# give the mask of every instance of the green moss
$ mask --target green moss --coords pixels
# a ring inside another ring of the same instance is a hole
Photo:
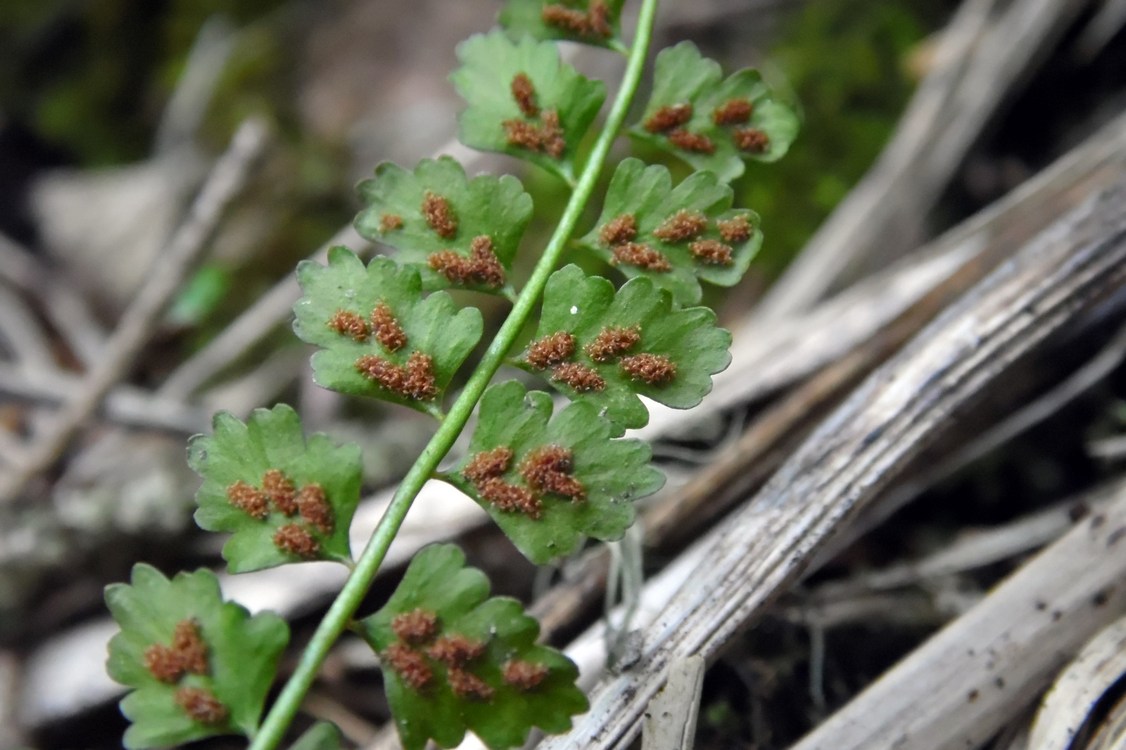
[[[182,0],[172,3],[101,0],[92,4],[68,0],[6,0],[0,4],[0,109],[9,117],[30,127],[40,138],[69,153],[79,166],[105,166],[139,160],[147,155],[165,102],[172,90],[200,27],[210,16],[221,15],[240,27],[283,5],[285,0]]]
[[[832,210],[873,163],[890,136],[915,86],[904,66],[905,57],[924,36],[935,15],[926,3],[893,0],[885,2],[808,3],[789,23],[765,58],[776,70],[766,69],[766,77],[787,82],[804,114],[803,131],[785,159],[773,165],[751,164],[737,184],[737,204],[751,207],[762,215],[766,241],[755,266],[772,278],[794,257]]]

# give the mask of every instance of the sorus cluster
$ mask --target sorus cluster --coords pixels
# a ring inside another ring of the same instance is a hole
[[[405,399],[424,401],[435,399],[439,391],[433,369],[433,362],[430,356],[420,352],[412,352],[403,366],[379,355],[369,354],[360,356],[354,363],[356,371],[369,380]],[[384,351],[395,354],[410,342],[407,335],[388,304],[381,300],[374,307],[366,320],[355,311],[337,310],[329,319],[328,326],[339,334],[349,336],[360,343],[373,337]],[[449,220],[448,209],[436,208],[445,203],[432,203],[431,208],[434,222],[441,226],[446,226],[445,220]]]
[[[381,652],[382,659],[409,687],[417,691],[425,691],[431,689],[443,673],[451,691],[459,698],[470,700],[485,701],[491,700],[496,690],[473,670],[487,652],[487,643],[456,633],[443,633],[437,613],[423,608],[417,608],[397,615],[392,619],[391,628],[398,640],[391,644]],[[518,660],[508,660],[502,671],[502,681],[522,691],[534,689],[546,679],[550,670],[544,665]]]
[[[749,240],[754,230],[746,214],[738,214],[731,218],[717,220],[714,226],[720,238],[703,236],[710,230],[709,220],[702,212],[685,209],[680,209],[660,223],[651,233],[654,238],[669,244],[687,243],[688,251],[697,262],[707,265],[730,266],[734,261],[734,245]],[[604,245],[610,248],[613,263],[631,265],[651,272],[669,272],[673,267],[665,254],[647,244],[635,241],[638,234],[637,218],[632,214],[624,213],[606,222],[599,230],[599,238]]]
[[[295,521],[279,526],[272,540],[278,549],[304,559],[316,558],[320,553],[320,544],[313,531],[325,536],[332,534],[334,526],[334,513],[323,489],[318,483],[308,483],[299,488],[281,469],[271,468],[264,473],[257,487],[239,479],[226,488],[226,495],[231,504],[256,520],[265,521],[272,511]]]
[[[666,354],[640,353],[624,356],[641,342],[642,336],[640,326],[606,326],[582,350],[591,361],[601,364],[608,364],[617,360],[621,371],[631,379],[655,386],[666,385],[674,379],[677,371],[676,364]],[[531,343],[525,352],[524,361],[531,367],[538,370],[551,369],[551,380],[564,384],[578,392],[595,392],[605,390],[606,380],[596,368],[583,362],[571,360],[577,349],[575,337],[569,332],[556,332]]]
[[[562,157],[567,146],[558,112],[555,108],[541,109],[538,104],[536,91],[533,83],[526,73],[520,72],[511,80],[510,87],[512,97],[524,118],[513,118],[502,121],[508,145],[537,153],[545,153],[557,160]]]
[[[391,352],[397,351],[406,345],[409,340],[390,308],[385,301],[380,301],[373,308],[367,320],[358,313],[343,309],[337,310],[329,319],[327,323],[328,327],[340,334],[351,338],[358,342],[364,342],[373,336],[386,351]]]
[[[545,24],[565,32],[596,41],[607,39],[613,35],[613,29],[610,22],[610,10],[605,0],[590,0],[586,12],[558,3],[547,4],[543,9],[541,17]]]
[[[544,495],[550,494],[564,497],[576,502],[585,500],[586,488],[574,475],[573,451],[562,446],[550,444],[528,451],[520,461],[517,470],[521,484],[510,480],[505,476],[513,466],[515,454],[509,446],[501,446],[474,454],[462,471],[463,476],[473,484],[482,499],[503,512],[519,512],[533,519],[541,518]]]
[[[147,670],[159,681],[171,685],[179,683],[188,675],[210,676],[209,653],[198,622],[191,618],[178,621],[173,631],[170,645],[152,644],[143,652],[143,661]],[[215,725],[224,723],[229,715],[229,710],[209,689],[183,685],[174,692],[174,701],[187,716],[202,724]]]
[[[506,280],[505,271],[494,250],[492,238],[487,235],[480,235],[472,238],[468,257],[453,249],[440,250],[430,254],[427,259],[428,267],[446,278],[450,283],[458,285],[473,285],[494,288],[501,288]],[[447,198],[431,191],[426,191],[420,208],[420,212],[427,226],[442,239],[451,240],[458,236],[459,222],[457,215]],[[380,223],[385,223],[388,215],[384,215]]]
[[[713,140],[705,134],[688,130],[685,126],[693,119],[694,109],[691,103],[676,103],[662,106],[653,111],[642,125],[650,133],[664,135],[672,145],[690,153],[714,154],[716,148]],[[738,149],[750,153],[763,153],[769,149],[770,143],[768,136],[762,131],[749,125],[754,109],[752,102],[744,98],[733,98],[717,106],[711,113],[711,121],[715,126],[730,128],[732,139]]]
[[[440,250],[430,254],[427,259],[428,267],[445,277],[452,284],[481,286],[491,288],[500,288],[506,283],[505,269],[495,254],[492,238],[487,235],[479,235],[472,239],[468,257],[453,249]],[[420,209],[421,216],[427,227],[442,239],[451,240],[458,235],[459,221],[455,210],[446,197],[429,190],[424,193]],[[524,113],[531,117],[539,113],[531,83],[526,76],[517,76],[512,85],[513,94]],[[402,228],[405,223],[401,215],[386,212],[380,219],[380,233],[385,234]],[[399,347],[388,349],[393,352]]]
[[[429,267],[442,275],[453,284],[462,285],[475,285],[497,289],[505,284],[506,277],[504,268],[494,251],[492,238],[483,234],[472,239],[470,246],[470,254],[468,258],[453,250],[442,250],[429,255],[427,261]]]

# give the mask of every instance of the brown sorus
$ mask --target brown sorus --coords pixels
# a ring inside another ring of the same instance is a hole
[[[504,285],[506,278],[504,268],[494,251],[492,238],[487,235],[480,235],[472,239],[470,247],[471,275],[474,282],[485,286],[497,288]]]
[[[406,366],[402,367],[375,355],[365,355],[357,359],[355,363],[356,370],[365,377],[403,398],[422,401],[430,400],[437,396],[438,390],[433,370],[433,361],[430,356],[419,352],[414,352],[409,356]]]
[[[273,537],[274,545],[279,549],[290,554],[306,559],[316,558],[320,552],[320,545],[312,535],[304,528],[297,524],[287,524],[278,528]]]
[[[360,315],[354,312],[341,309],[336,311],[327,322],[328,327],[339,334],[348,336],[359,342],[365,341],[370,334],[366,323]]]
[[[433,680],[433,673],[423,654],[400,642],[396,642],[387,647],[381,654],[382,659],[407,685],[416,690],[420,691],[426,688]]]
[[[528,691],[534,689],[540,685],[548,675],[550,670],[546,665],[533,663],[516,659],[505,662],[503,669],[503,678],[506,683],[523,691]]]
[[[389,352],[396,352],[408,343],[408,339],[397,319],[385,301],[379,301],[373,309],[370,315],[373,333],[383,348]]]
[[[287,516],[292,516],[298,511],[295,500],[296,494],[296,488],[293,482],[279,469],[268,469],[263,476],[262,483],[263,491],[273,506],[280,512]]]
[[[715,150],[715,144],[708,136],[699,133],[695,133],[682,129],[675,129],[668,133],[667,137],[670,143],[683,150],[695,153],[712,154]]]
[[[227,721],[229,714],[228,708],[210,691],[200,687],[182,687],[175,692],[174,699],[176,703],[191,719],[202,724],[213,725],[222,724]]]
[[[566,148],[566,141],[558,113],[554,108],[542,111],[541,124],[537,124],[518,119],[503,120],[501,124],[505,131],[506,141],[508,145],[538,153],[546,153],[556,159],[561,158]]]
[[[753,232],[753,228],[749,220],[746,215],[741,214],[733,217],[727,220],[721,220],[717,222],[717,227],[723,240],[729,243],[739,243],[747,241],[751,236]]]
[[[763,153],[769,148],[770,142],[769,138],[765,132],[754,128],[745,127],[743,128],[737,128],[733,133],[733,138],[738,148],[744,151],[752,153]]]
[[[692,242],[689,246],[690,252],[696,259],[705,264],[712,265],[730,266],[733,262],[733,251],[732,247],[720,241],[712,239],[705,239]]]
[[[536,95],[533,83],[525,73],[521,72],[512,78],[510,89],[512,96],[523,115],[530,118],[538,116],[539,108],[536,102]]]
[[[170,684],[178,682],[185,672],[185,666],[180,655],[176,650],[160,644],[155,644],[148,647],[143,654],[144,667],[159,681]]]
[[[455,236],[458,228],[458,221],[449,204],[447,199],[430,191],[426,191],[421,206],[421,212],[428,225],[442,238],[449,239]]]
[[[692,119],[693,107],[690,103],[682,103],[663,106],[654,111],[645,121],[643,126],[649,133],[667,133],[681,127]]]
[[[185,671],[193,674],[204,675],[209,672],[208,651],[207,646],[203,639],[198,623],[192,619],[186,619],[177,623],[173,634],[172,649],[177,653]]]
[[[469,481],[478,484],[486,479],[499,477],[509,470],[513,456],[513,450],[507,446],[499,446],[490,450],[479,452],[472,456],[462,473]]]
[[[665,255],[643,243],[631,242],[613,246],[612,251],[612,263],[633,265],[653,272],[667,272],[671,270],[671,264]]]
[[[548,335],[530,344],[525,354],[524,360],[530,366],[536,369],[545,369],[561,363],[567,360],[574,354],[576,345],[575,338],[570,332],[560,331]]]
[[[239,480],[227,487],[226,491],[227,497],[230,503],[252,517],[260,520],[265,519],[269,512],[268,502],[264,494],[260,491],[242,480]]]
[[[521,473],[527,483],[534,487],[538,487],[538,477],[546,472],[569,473],[573,470],[573,452],[568,448],[555,444],[548,444],[533,450],[527,454],[521,464]]]
[[[637,223],[634,215],[626,213],[616,217],[602,226],[599,232],[599,236],[603,244],[610,246],[621,244],[634,240],[637,234]]]
[[[366,378],[373,381],[387,390],[402,396],[404,392],[404,386],[407,376],[403,368],[381,357],[374,355],[363,355],[355,361],[355,369]]]
[[[434,612],[420,608],[396,615],[392,620],[391,625],[393,631],[400,640],[412,645],[417,645],[427,642],[436,635],[438,626],[438,618]]]
[[[589,30],[595,36],[601,38],[609,38],[613,33],[613,29],[610,22],[610,12],[608,4],[603,0],[590,0],[587,17]]]
[[[460,285],[473,284],[495,288],[502,286],[505,282],[505,270],[493,250],[492,239],[486,235],[480,235],[472,240],[468,259],[453,250],[438,251],[429,255],[427,261],[430,268],[446,277],[451,283]]]
[[[563,473],[549,472],[539,477],[542,485],[540,489],[543,492],[562,496],[576,502],[583,501],[586,497],[585,485],[575,477]]]
[[[402,217],[396,214],[388,213],[382,215],[380,221],[380,232],[386,233],[403,228],[404,223]]]
[[[438,389],[433,371],[433,361],[430,356],[420,352],[414,352],[409,356],[406,366],[406,378],[403,384],[403,391],[410,398],[421,401],[433,400],[438,394]]]
[[[570,474],[573,470],[573,451],[562,446],[550,444],[529,452],[521,462],[520,471],[522,477],[529,486],[539,491],[565,496],[573,500],[585,499],[585,486]]]
[[[641,335],[639,326],[625,327],[609,326],[602,329],[593,341],[585,347],[585,351],[592,360],[599,362],[608,362],[623,354],[634,346],[640,341]]]
[[[441,274],[452,284],[463,285],[472,282],[474,273],[474,262],[453,250],[441,250],[430,254],[427,258],[427,264],[434,271]]]
[[[332,533],[334,526],[334,512],[321,485],[313,482],[302,487],[296,496],[296,502],[301,518],[311,526],[323,534],[328,535]]]
[[[458,634],[440,636],[428,649],[427,654],[433,659],[441,662],[450,667],[464,667],[470,662],[480,657],[484,652],[486,647],[484,642],[468,638]]]
[[[448,670],[447,675],[451,690],[460,698],[486,701],[491,699],[494,692],[493,688],[476,675],[462,669],[454,668]]]
[[[483,499],[503,512],[520,512],[534,519],[538,519],[542,513],[542,504],[539,498],[526,488],[511,484],[500,478],[488,478],[478,484],[477,489]]]
[[[602,391],[605,387],[605,381],[597,371],[586,365],[579,363],[568,362],[555,367],[552,373],[552,380],[563,383],[578,392]]]
[[[640,380],[651,385],[665,385],[675,377],[677,370],[676,364],[665,355],[643,353],[624,357],[620,361],[620,368],[634,380]]]
[[[509,146],[520,148],[535,152],[543,151],[543,131],[538,125],[519,119],[508,119],[501,122],[505,132],[506,141]]]
[[[541,17],[544,23],[564,31],[580,35],[586,34],[588,27],[587,14],[579,10],[566,7],[561,4],[553,3],[544,7],[541,13]]]
[[[558,3],[549,4],[542,9],[541,17],[545,24],[575,35],[598,39],[606,39],[613,35],[613,29],[610,22],[610,10],[605,0],[591,0],[586,13]]]
[[[669,217],[654,230],[653,235],[666,242],[677,242],[696,238],[707,229],[707,217],[699,211],[693,211],[686,209],[681,209]]]
[[[716,108],[713,112],[713,122],[718,126],[743,124],[749,121],[754,108],[751,102],[744,98],[733,98]]]
[[[554,109],[548,109],[543,112],[542,118],[543,126],[542,147],[545,152],[556,159],[561,158],[566,148],[566,141],[558,112]]]

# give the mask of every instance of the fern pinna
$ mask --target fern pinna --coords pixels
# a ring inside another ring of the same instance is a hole
[[[564,213],[523,285],[513,263],[534,209],[516,177],[473,176],[448,157],[424,160],[411,169],[383,163],[359,189],[365,205],[355,221],[359,233],[396,251],[365,263],[346,247],[333,248],[325,265],[306,261],[296,271],[304,293],[295,306],[295,332],[317,348],[312,360],[317,383],[346,394],[384,399],[429,414],[439,421],[434,437],[405,476],[380,524],[358,558],[349,549],[348,528],[362,488],[359,449],[303,432],[297,413],[285,406],[253,411],[245,423],[228,413],[215,416],[213,434],[192,439],[189,462],[202,477],[196,520],[203,529],[231,533],[222,551],[232,573],[309,560],[339,561],[350,569],[349,579],[312,637],[294,673],[263,720],[262,708],[288,635],[284,621],[225,602],[208,570],[167,578],[144,564],[134,568],[132,584],[110,586],[106,599],[122,630],[110,644],[110,675],[133,690],[121,703],[132,724],[124,740],[129,748],[146,748],[226,733],[244,734],[257,749],[277,748],[332,644],[347,627],[359,633],[380,656],[388,699],[405,748],[455,745],[469,729],[493,749],[521,745],[532,727],[562,733],[586,706],[573,664],[557,650],[535,643],[538,626],[513,599],[488,597],[488,582],[451,544],[421,550],[383,609],[359,620],[354,616],[413,500],[427,479],[444,479],[478,502],[530,561],[544,563],[577,550],[585,538],[619,540],[634,519],[633,502],[663,486],[647,445],[624,434],[649,420],[641,395],[676,408],[692,408],[710,391],[712,376],[727,366],[730,337],[700,303],[702,283],[730,287],[742,277],[763,239],[757,214],[734,206],[728,181],[742,173],[745,161],[781,158],[796,135],[797,118],[751,70],[724,75],[689,42],[657,55],[651,98],[628,133],[699,169],[675,185],[668,168],[627,157],[613,171],[598,220],[581,236],[575,234],[641,81],[656,14],[657,0],[642,0],[631,45],[621,39],[622,0],[509,0],[500,15],[502,29],[463,42],[453,83],[467,103],[458,126],[464,144],[525,159],[564,181],[572,191]],[[554,40],[579,41],[627,55],[627,71],[594,141],[587,138],[607,95],[603,83],[587,79],[560,59]],[[474,307],[460,307],[447,289],[499,295],[513,307],[454,398],[448,392],[484,333],[482,314]],[[566,405],[517,381],[491,382],[504,363],[521,368],[572,402]],[[561,261],[570,247],[627,280],[620,286]],[[307,749],[339,747],[339,731],[321,722],[293,745]],[[465,456],[443,470],[440,465],[476,408],[480,416]]]

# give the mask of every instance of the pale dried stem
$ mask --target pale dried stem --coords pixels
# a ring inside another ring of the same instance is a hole
[[[933,69],[920,85],[888,146],[860,184],[840,203],[754,313],[762,320],[779,320],[806,308],[850,277],[855,278],[875,260],[884,263],[913,249],[927,215],[985,128],[1025,78],[1045,59],[1071,22],[1089,3],[1082,0],[1017,0],[1007,5],[999,0],[966,0],[944,33]]]
[[[67,401],[51,423],[28,450],[25,463],[0,477],[0,502],[8,502],[19,496],[33,478],[53,465],[82,425],[95,410],[109,391],[125,374],[161,319],[162,313],[201,254],[227,206],[245,184],[250,168],[264,147],[266,136],[265,126],[257,121],[246,121],[236,133],[230,147],[216,165],[190,209],[184,221],[154,262],[148,279],[138,295],[124,312],[99,359],[85,376],[82,389]]]
[[[947,750],[983,746],[1002,726],[1029,705],[1084,642],[1126,610],[1126,591],[1120,584],[1126,573],[1126,557],[1116,548],[1126,540],[1126,487],[1120,485],[1109,508],[1091,515],[1007,579],[975,607],[943,629],[793,747],[793,750],[865,750],[878,747],[894,747],[906,750]],[[1062,745],[1033,744],[1037,749]]]
[[[711,658],[785,589],[799,580],[821,547],[869,504],[919,453],[949,427],[953,416],[1000,380],[1001,376],[1060,327],[1080,319],[1126,281],[1126,185],[1119,184],[1067,215],[950,308],[850,396],[792,456],[754,500],[706,537],[707,559],[647,633],[641,657],[629,670],[608,679],[592,696],[592,709],[568,737],[549,740],[543,748],[603,748],[627,746],[638,729],[638,722],[672,659],[695,653]]]
[[[102,407],[105,417],[119,424],[147,427],[189,435],[206,430],[210,422],[209,415],[202,409],[171,400],[162,399],[135,387],[123,384],[114,387],[106,393]],[[18,367],[0,362],[0,392],[26,400],[55,404],[65,402],[69,395],[78,391],[83,385],[82,377],[52,368]]]

